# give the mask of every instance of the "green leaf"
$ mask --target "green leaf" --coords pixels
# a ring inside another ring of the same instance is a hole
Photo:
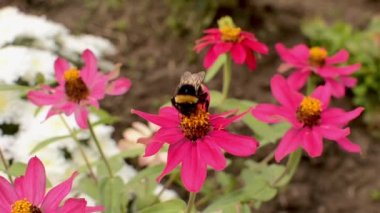
[[[27,165],[23,163],[19,162],[15,162],[17,163],[13,163],[9,168],[9,174],[11,174],[11,175],[16,177],[24,175]]]
[[[186,209],[186,204],[183,200],[177,199],[173,200],[170,200],[165,202],[159,203],[155,205],[145,208],[139,211],[141,213],[175,213],[184,211],[185,207]]]
[[[22,92],[25,92],[29,90],[30,88],[31,90],[31,87],[18,85],[12,85],[0,84],[0,91],[18,90]]]
[[[159,165],[155,166],[149,167],[141,171],[133,178],[126,184],[126,189],[129,190],[133,189],[133,185],[134,185],[141,182],[141,180],[147,178],[152,177],[150,178],[155,178],[160,174],[164,167],[164,165]]]
[[[226,61],[226,54],[221,54],[214,63],[206,72],[205,80],[204,80],[206,83],[213,79],[215,75],[219,72]]]
[[[246,201],[250,199],[250,195],[246,191],[242,189],[238,189],[221,197],[207,207],[203,212],[206,213],[211,213],[219,211],[217,210],[222,210],[229,207],[229,206],[234,205],[241,202]]]
[[[122,198],[124,198],[123,193],[124,185],[122,179],[119,177],[113,177],[111,178],[106,178],[101,187],[101,198],[102,202],[100,202],[104,205],[105,209],[105,212],[120,213],[122,213]]]
[[[30,154],[34,154],[45,147],[51,144],[60,140],[67,139],[65,138],[70,138],[70,135],[63,135],[65,136],[60,136],[49,138],[40,142],[31,150]]]
[[[90,177],[83,177],[85,178],[81,178],[78,185],[79,191],[84,193],[94,199],[95,201],[100,202],[100,191],[94,179]]]

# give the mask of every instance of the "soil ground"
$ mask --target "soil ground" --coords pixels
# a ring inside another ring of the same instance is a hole
[[[122,121],[116,125],[115,139],[119,139],[123,130],[136,118],[129,113],[132,107],[147,111],[155,112],[159,106],[170,98],[181,74],[185,71],[198,71],[202,69],[201,57],[191,53],[192,44],[199,36],[199,32],[189,31],[180,37],[165,23],[170,10],[165,1],[141,1],[125,0],[125,4],[115,9],[106,8],[105,1],[90,9],[89,2],[99,2],[78,0],[62,1],[46,0],[6,1],[2,0],[1,5],[16,5],[25,12],[41,15],[45,15],[50,19],[60,22],[76,33],[88,33],[103,36],[110,39],[118,49],[119,53],[110,60],[124,63],[123,74],[132,79],[134,86],[126,96],[106,99],[103,106],[115,115],[122,116]],[[378,141],[370,137],[363,123],[359,119],[352,129],[352,140],[361,145],[364,151],[360,156],[343,152],[334,143],[326,143],[326,148],[322,157],[315,159],[304,158],[292,182],[275,200],[263,205],[259,212],[316,212],[320,213],[351,212],[365,213],[380,212],[380,195],[375,196],[380,190],[380,145]],[[302,20],[316,16],[321,16],[329,22],[339,20],[351,23],[358,28],[365,27],[371,17],[380,11],[380,0],[342,0],[338,1],[318,0],[303,1],[299,0],[239,0],[236,9],[219,9],[216,16],[245,14],[246,19],[238,23],[250,31],[255,32],[260,39],[271,47],[271,54],[260,59],[256,72],[250,72],[234,66],[232,96],[264,102],[272,101],[269,89],[269,79],[275,72],[279,62],[273,49],[274,43],[278,41],[291,45],[305,41],[300,31],[299,27]],[[221,89],[221,75],[208,85],[213,89]],[[347,110],[350,106],[350,97],[342,102]]]

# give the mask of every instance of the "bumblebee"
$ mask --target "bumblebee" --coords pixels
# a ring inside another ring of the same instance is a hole
[[[181,79],[174,96],[171,100],[172,104],[182,115],[189,116],[197,110],[197,108],[201,107],[208,111],[209,101],[208,93],[206,92],[202,83],[205,77],[205,72],[199,72],[193,74],[189,72],[185,72],[181,77]]]

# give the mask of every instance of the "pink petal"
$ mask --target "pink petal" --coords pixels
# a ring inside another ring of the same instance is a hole
[[[144,157],[148,157],[154,155],[161,149],[164,144],[164,142],[157,141],[151,140],[147,145],[145,151]]]
[[[323,137],[328,139],[331,140],[337,140],[347,136],[350,134],[350,128],[345,128],[343,129],[336,126],[330,125],[321,125],[318,127],[314,127]]]
[[[309,156],[313,158],[321,155],[323,151],[323,143],[321,135],[316,131],[311,130],[309,129],[305,129],[303,132],[303,137],[302,146]]]
[[[86,84],[89,89],[91,94],[89,95],[92,97],[99,100],[104,98],[108,81],[108,77],[100,73],[94,73],[91,77],[90,79],[87,78],[83,78],[84,83]],[[81,77],[85,75],[81,73]]]
[[[198,149],[196,143],[192,143],[189,145],[191,145],[187,151],[187,155],[183,160],[181,170],[181,178],[184,185],[187,190],[191,192],[199,192],[202,187],[207,175],[207,167],[206,163],[202,161],[201,154]]]
[[[337,80],[331,78],[327,78],[326,81],[325,85],[331,88],[331,92],[334,97],[339,98],[344,97],[345,93],[345,87],[342,83],[337,81]]]
[[[79,174],[76,172],[72,174],[70,178],[58,185],[51,189],[47,194],[45,198],[42,203],[41,208],[44,212],[52,212],[56,210],[64,198],[70,193],[74,178]]]
[[[251,39],[244,39],[242,42],[243,45],[246,46],[254,51],[255,51],[261,54],[268,54],[269,50],[267,46],[265,44],[258,41],[255,41]]]
[[[218,55],[214,52],[214,48],[212,47],[211,47],[206,54],[204,58],[203,64],[206,69],[207,67],[207,69],[212,66],[215,61],[219,55]]]
[[[120,78],[112,82],[108,85],[106,89],[106,93],[109,95],[120,95],[125,93],[130,89],[131,85],[131,81],[127,78]]]
[[[46,182],[46,175],[44,166],[40,160],[36,157],[34,157],[29,160],[28,165],[26,169],[25,175],[23,179],[22,185],[23,185],[22,189],[25,191],[19,194],[23,194],[27,200],[36,205],[39,205],[43,200],[45,194]]]
[[[210,121],[214,129],[219,129],[217,130],[223,129],[230,125],[232,123],[238,121],[244,117],[250,110],[248,110],[239,114],[228,118],[223,116],[216,117],[215,115],[211,117]]]
[[[2,212],[11,212],[11,205],[18,199],[15,191],[11,184],[4,178],[0,176],[0,210],[2,210]]]
[[[79,127],[83,129],[87,129],[88,127],[88,116],[89,112],[88,112],[87,108],[83,107],[80,107],[76,109],[74,113],[75,117],[75,119]]]
[[[331,96],[331,88],[328,86],[319,86],[312,92],[311,97],[315,98],[321,101],[322,105],[322,109],[326,109],[329,105]]]
[[[322,111],[321,118],[321,124],[330,124],[334,125],[343,126],[347,125],[350,121],[358,117],[364,110],[364,108],[363,107],[359,107],[349,112],[342,111],[344,110],[337,108],[330,108],[323,112]]]
[[[203,140],[200,140],[196,142],[198,146],[198,152],[203,154],[201,154],[201,156],[205,163],[209,165],[215,169],[215,170],[219,171],[223,170],[226,166],[226,160],[220,148],[217,146],[215,144],[211,137],[207,136],[205,136]]]
[[[216,131],[211,131],[209,134],[210,138],[219,146],[225,150],[227,152],[233,155],[240,156],[242,157],[249,156],[255,153],[258,146],[258,142],[252,137],[238,135],[232,134],[222,130],[214,130]]]
[[[361,64],[355,64],[351,65],[342,67],[338,67],[338,73],[342,75],[350,75],[354,73],[360,69],[361,68]]]
[[[300,103],[303,98],[302,95],[295,91],[290,88],[287,82],[284,77],[278,74],[276,74],[271,80],[271,90],[273,95],[276,99],[279,102],[287,108],[292,109],[297,109]]]
[[[275,155],[275,159],[278,163],[279,162],[285,157],[291,153],[297,150],[301,144],[301,142],[300,131],[292,128],[285,134],[279,143],[278,147],[276,148]]]
[[[191,142],[187,140],[183,140],[183,141],[173,144],[169,146],[167,163],[165,168],[158,178],[157,179],[158,182],[160,182],[162,178],[173,170],[183,159],[188,157],[192,142]]]
[[[309,49],[306,45],[302,44],[297,45],[292,48],[293,49],[288,49],[281,43],[276,43],[275,48],[282,60],[287,63],[298,67],[302,67],[307,66],[308,62],[309,53]]]
[[[55,104],[58,101],[64,99],[64,97],[61,97],[54,94],[52,94],[47,90],[31,90],[33,91],[29,91],[27,95],[28,100],[30,101],[34,104],[38,106],[42,106]]]
[[[214,52],[216,55],[220,55],[225,53],[229,51],[230,51],[233,46],[233,44],[228,42],[220,42],[216,44],[213,47]]]
[[[340,79],[343,84],[347,87],[350,88],[354,88],[352,87],[356,86],[357,82],[357,79],[355,77],[341,76]]]
[[[252,52],[248,49],[246,49],[246,61],[245,61],[247,65],[250,70],[250,71],[254,71],[256,69],[257,65],[256,58]]]
[[[85,213],[86,206],[87,202],[86,203],[85,199],[69,198],[69,199],[65,201],[64,205],[59,209],[59,213]]]
[[[271,104],[257,104],[253,110],[252,111],[252,115],[257,119],[266,123],[276,123],[284,121],[284,117],[280,115],[282,115],[284,111],[283,107],[278,106]]]
[[[246,59],[246,52],[242,45],[238,43],[237,43],[235,44],[234,44],[231,50],[231,55],[234,62],[238,64],[243,64]]]
[[[155,115],[132,109],[131,112],[131,113],[136,114],[146,120],[152,123],[162,127],[174,127],[179,125],[179,119],[178,115],[176,121],[172,116],[163,114],[164,115]]]
[[[179,127],[172,127],[170,128],[161,128],[157,131],[152,139],[157,141],[166,142],[170,144],[175,143],[183,139],[184,139],[184,135],[182,131]]]
[[[94,75],[98,72],[97,64],[97,60],[95,56],[92,52],[91,50],[87,49],[83,52],[82,57],[82,58],[84,62],[84,66],[81,71],[81,76],[84,81],[92,82],[93,80]]]
[[[70,66],[66,60],[60,57],[56,59],[54,66],[55,71],[55,75],[56,79],[59,84],[63,84],[64,82],[64,72],[68,70],[70,67]]]
[[[291,87],[295,90],[299,90],[303,87],[304,87],[311,73],[310,71],[295,71],[288,77],[287,81],[290,87]]]
[[[213,44],[216,42],[213,40],[206,40],[208,41],[204,41],[197,43],[196,44],[193,50],[196,50],[194,51],[198,53],[200,52],[206,47],[209,45]]]
[[[360,153],[361,151],[361,147],[357,144],[352,143],[349,139],[345,137],[346,138],[342,138],[338,140],[335,141],[339,144],[340,147],[346,151],[356,153]]]
[[[326,58],[326,64],[333,64],[342,63],[346,62],[349,58],[349,54],[347,50],[343,49],[341,50],[337,53],[334,55],[330,57]]]

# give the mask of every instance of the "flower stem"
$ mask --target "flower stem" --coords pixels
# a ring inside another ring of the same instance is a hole
[[[196,193],[192,192],[190,192],[189,198],[187,206],[185,213],[191,213],[192,211],[192,209],[194,206],[196,195]]]
[[[275,186],[285,177],[288,176],[289,182],[293,176],[294,175],[296,170],[298,167],[302,155],[302,151],[303,150],[299,149],[297,150],[291,154],[290,155],[286,165],[286,167],[282,174],[270,185]]]
[[[169,188],[171,184],[175,181],[177,177],[177,173],[171,173],[171,176],[170,174],[169,178],[157,195],[157,199],[159,202],[159,199],[165,190]]]
[[[64,125],[68,131],[70,135],[76,143],[78,148],[87,167],[90,175],[93,180],[94,180],[96,184],[98,181],[94,172],[92,168],[88,158],[84,151],[79,139],[77,137],[73,130],[70,127],[67,122],[61,114],[60,113],[60,118]]]
[[[3,152],[1,148],[0,150],[0,157],[6,173],[10,182],[13,184],[13,180],[12,177],[9,172],[9,166],[3,154]]]
[[[100,143],[93,129],[93,127],[89,120],[88,119],[88,124],[90,132],[91,135],[94,140],[95,143],[100,154],[103,161],[104,162],[109,174],[109,175],[111,178],[114,177],[111,167],[104,153]]]
[[[226,56],[226,60],[224,64],[223,84],[222,93],[222,101],[224,101],[228,96],[228,94],[231,82],[231,74],[232,76],[231,67],[231,56],[227,54]]]

